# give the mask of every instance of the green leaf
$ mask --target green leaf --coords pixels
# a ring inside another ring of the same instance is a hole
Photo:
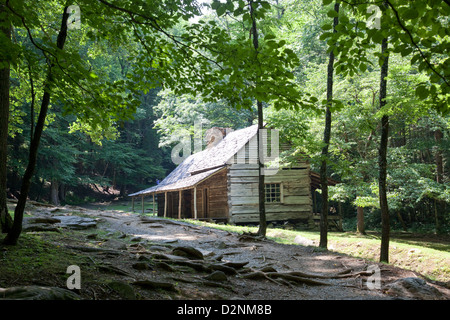
[[[425,86],[421,85],[422,86],[418,86],[415,91],[416,96],[417,96],[421,99],[426,99],[428,96],[430,92],[428,90]]]
[[[419,14],[417,10],[411,8],[409,9],[408,9],[404,12],[403,17],[406,20],[410,20],[415,19],[419,17]]]
[[[333,17],[338,17],[338,12],[337,12],[333,9],[332,9],[327,12],[327,16],[330,17],[335,18]]]
[[[322,26],[322,30],[326,30],[324,31],[328,30],[331,30],[332,29],[332,25],[330,24],[326,24]]]
[[[261,4],[264,9],[269,10],[271,8],[270,3],[266,1],[262,1]]]
[[[214,0],[211,5],[211,8],[215,10],[217,10],[220,5],[220,2],[216,0]]]
[[[325,6],[330,4],[330,2],[331,4],[333,0],[323,0],[323,5]]]
[[[359,69],[363,72],[365,72],[367,69],[367,65],[363,63],[362,62],[359,66]]]
[[[226,11],[226,7],[222,5],[218,7],[216,11],[218,16],[220,17],[220,16],[224,15]]]

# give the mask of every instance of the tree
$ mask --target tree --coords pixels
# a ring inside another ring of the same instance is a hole
[[[320,218],[320,239],[319,246],[323,248],[327,248],[327,241],[328,223],[327,219],[328,211],[328,185],[327,162],[331,131],[331,112],[333,96],[333,85],[334,63],[335,56],[334,55],[334,49],[332,46],[329,50],[329,60],[327,72],[327,102],[325,114],[325,124],[323,141],[324,145],[322,152],[322,159],[320,171],[320,178],[322,193],[322,205]],[[336,32],[336,28],[338,24],[339,2],[336,2],[334,8],[335,14],[333,21],[333,32]]]
[[[389,236],[390,232],[389,213],[387,194],[386,177],[387,179],[387,154],[389,130],[389,117],[387,114],[383,114],[381,121],[381,135],[379,151],[379,195],[382,223],[381,249],[380,254],[380,261],[388,263],[389,257]],[[384,38],[381,46],[381,51],[383,58],[383,62],[381,67],[379,104],[381,110],[386,105],[387,91],[388,61],[389,56],[388,49],[388,42],[387,38]]]
[[[340,41],[340,45],[337,49],[339,53],[339,62],[336,68],[338,73],[353,75],[358,69],[363,71],[367,69],[368,61],[365,55],[371,47],[370,43],[380,43],[382,47],[382,52],[378,54],[381,70],[380,90],[381,136],[379,151],[379,194],[380,208],[382,212],[383,228],[382,242],[380,256],[380,261],[388,261],[389,220],[386,185],[387,163],[386,165],[389,122],[389,106],[386,102],[386,79],[388,66],[387,51],[387,38],[392,47],[392,51],[405,56],[414,52],[410,65],[418,63],[419,71],[425,71],[429,77],[427,81],[418,86],[415,92],[416,96],[431,107],[441,111],[448,110],[450,95],[450,87],[448,78],[449,70],[448,58],[445,54],[449,38],[446,32],[447,22],[441,18],[449,15],[450,9],[447,3],[429,3],[425,0],[405,3],[398,1],[384,1],[384,6],[378,7],[376,3],[353,1],[345,1],[346,6],[351,9],[356,17],[370,18],[369,6],[376,6],[382,13],[382,17],[377,17],[381,27],[375,27],[361,21],[356,20],[356,28],[351,30],[352,22],[347,18],[337,34],[326,33],[323,38],[336,40],[351,35],[352,41]],[[355,43],[362,44],[359,48],[355,48]],[[328,4],[332,1],[325,0],[323,4]],[[435,65],[430,61],[436,61]]]
[[[6,44],[3,48],[3,45],[0,52],[0,228],[1,232],[5,233],[9,231],[12,225],[12,219],[8,211],[6,194],[7,156],[7,148],[8,126],[10,98],[9,92],[10,84],[10,69],[11,57],[8,53]],[[8,18],[8,14],[4,3],[0,2],[0,43],[9,43],[11,36],[11,26]]]
[[[23,178],[20,196],[15,211],[13,226],[4,240],[4,244],[16,244],[22,229],[23,214],[31,182],[32,177],[34,173],[40,140],[44,127],[51,96],[51,86],[53,85],[54,77],[52,71],[55,61],[49,65],[46,82],[39,115],[33,135],[33,138],[30,145],[29,158],[28,165]],[[65,7],[63,12],[60,31],[59,31],[56,42],[56,46],[59,50],[63,50],[67,35],[67,23],[69,15],[67,11],[67,7]]]

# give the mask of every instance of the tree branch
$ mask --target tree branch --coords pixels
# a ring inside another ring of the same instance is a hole
[[[438,76],[449,86],[450,86],[450,84],[447,79],[438,72],[432,65],[425,56],[423,52],[418,45],[414,40],[412,35],[411,33],[401,21],[398,12],[394,7],[389,0],[386,0],[386,3],[390,6],[394,13],[396,17],[398,23],[402,30],[407,34],[415,48],[418,50],[423,60],[425,61],[429,68],[431,70]],[[449,4],[449,0],[445,1]]]

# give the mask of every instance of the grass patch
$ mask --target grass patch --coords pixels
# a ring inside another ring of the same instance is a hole
[[[29,284],[52,285],[65,286],[68,275],[66,272],[69,265],[86,265],[87,261],[86,257],[78,255],[62,247],[43,238],[43,236],[48,237],[50,233],[23,233],[17,245],[13,246],[8,246],[0,245],[0,287],[12,286],[15,283],[22,285]]]

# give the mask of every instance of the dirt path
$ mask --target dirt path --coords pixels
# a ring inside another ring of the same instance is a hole
[[[252,237],[167,219],[145,217],[118,211],[101,211],[69,206],[56,208],[48,206],[29,209],[36,218],[57,218],[63,216],[80,216],[95,219],[96,228],[55,232],[55,226],[51,225],[49,230],[42,232],[41,236],[59,248],[63,248],[72,255],[85,257],[85,262],[81,267],[83,275],[83,285],[79,293],[83,299],[136,299],[159,300],[175,299],[272,300],[381,300],[411,298],[409,292],[393,291],[392,286],[396,280],[410,277],[418,280],[418,275],[410,271],[330,252],[325,252],[315,247],[309,246],[279,244],[269,240],[259,240]],[[450,300],[450,289],[428,282],[419,285],[428,290],[421,299]],[[49,286],[65,287],[65,283],[52,275],[42,274],[39,280]]]
[[[233,288],[226,291],[220,288],[197,288],[195,280],[190,284],[188,279],[193,275],[184,274],[187,282],[180,286],[183,298],[201,298],[246,299],[263,299],[286,300],[313,299],[392,299],[393,295],[386,294],[391,283],[397,279],[409,277],[418,277],[413,272],[389,266],[377,264],[363,260],[328,252],[321,252],[316,248],[297,245],[285,245],[266,240],[260,241],[225,231],[192,225],[188,223],[157,218],[141,218],[135,214],[104,212],[99,215],[98,211],[86,211],[85,213],[101,218],[102,222],[99,227],[112,231],[119,231],[128,236],[140,241],[147,250],[159,250],[158,244],[169,250],[181,246],[189,246],[200,250],[207,261],[226,263],[231,262],[238,263],[247,262],[245,267],[254,270],[267,270],[282,273],[302,272],[308,274],[316,274],[320,276],[329,276],[344,273],[352,274],[356,276],[334,279],[319,279],[327,285],[315,285],[274,282],[269,279],[257,280],[247,279],[237,276],[228,276],[223,288]],[[364,273],[368,270],[380,270],[380,287],[371,288],[370,284],[376,284],[375,279]],[[205,274],[194,275],[195,279],[205,279]],[[160,274],[160,279],[168,279],[167,274]],[[449,290],[443,290],[447,295]]]

